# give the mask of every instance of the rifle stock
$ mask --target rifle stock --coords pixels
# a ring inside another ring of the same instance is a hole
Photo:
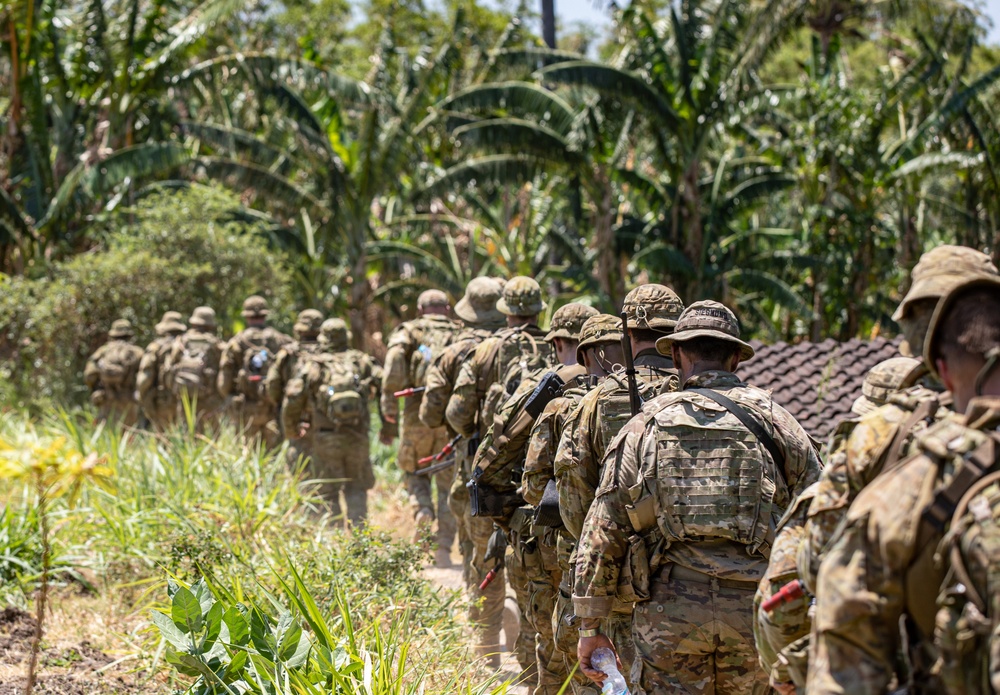
[[[627,312],[623,311],[620,315],[622,323],[622,346],[625,362],[627,383],[628,385],[631,415],[634,417],[639,414],[641,407],[641,398],[638,389],[631,340],[628,330],[627,321]]]

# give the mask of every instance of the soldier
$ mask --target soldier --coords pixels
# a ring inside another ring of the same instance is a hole
[[[419,415],[422,423],[429,428],[446,427],[445,411],[461,366],[476,347],[504,324],[506,317],[495,308],[503,290],[501,284],[491,278],[481,277],[472,280],[467,287],[465,295],[455,307],[455,313],[466,326],[432,363],[425,380],[425,391],[421,400]],[[456,522],[460,550],[463,561],[463,577],[467,587],[472,588],[471,561],[473,551],[470,528],[468,489],[464,486],[471,472],[471,458],[468,439],[461,438],[454,447],[455,463],[448,505]]]
[[[817,611],[813,629],[807,689],[810,695],[829,693],[884,693],[891,685],[911,693],[940,693],[946,690],[939,677],[977,683],[982,672],[956,674],[942,665],[932,642],[936,628],[947,633],[950,619],[948,608],[939,616],[935,599],[950,568],[938,550],[957,506],[998,459],[996,429],[1000,420],[1000,371],[995,369],[1000,349],[1000,278],[979,276],[955,286],[938,306],[930,322],[924,360],[951,393],[955,412],[923,431],[913,444],[914,455],[886,470],[857,495],[832,546],[821,563],[817,583]],[[988,508],[978,512],[984,518],[992,513]]]
[[[341,514],[340,491],[344,493],[348,520],[355,526],[365,521],[367,514],[367,491],[374,486],[375,480],[369,454],[369,401],[378,397],[382,371],[366,354],[348,347],[350,339],[346,324],[342,319],[327,319],[322,325],[320,339],[322,350],[299,364],[297,375],[288,384],[281,412],[284,431],[291,441],[308,437],[305,449],[309,457],[308,470],[314,479],[321,481],[320,494],[327,502],[335,517]]]
[[[587,373],[564,385],[560,395],[547,405],[534,423],[529,439],[521,484],[522,494],[526,502],[536,508],[534,519],[539,561],[528,566],[535,570],[528,575],[531,598],[528,607],[529,618],[536,631],[536,656],[539,679],[536,695],[557,695],[570,673],[574,672],[571,684],[574,694],[594,693],[592,683],[576,669],[576,630],[565,625],[565,616],[572,614],[570,557],[576,541],[565,529],[559,513],[553,465],[555,454],[567,420],[582,398],[602,379],[623,365],[621,320],[611,315],[600,314],[588,318],[580,330],[580,341],[577,345],[577,362],[585,367]]]
[[[321,348],[318,339],[323,321],[322,313],[314,309],[307,309],[300,312],[293,327],[295,340],[281,348],[276,355],[266,377],[264,389],[270,403],[280,408],[283,401],[286,387],[296,374],[299,362],[318,352]],[[288,463],[294,467],[304,453],[299,445],[306,440],[300,439],[289,443],[287,454]]]
[[[98,421],[102,422],[113,419],[126,426],[134,426],[138,418],[138,407],[134,397],[138,367],[144,351],[132,344],[133,330],[130,322],[124,319],[114,321],[108,333],[109,341],[97,349],[87,362],[84,373],[85,384],[91,391],[91,401],[98,409]]]
[[[631,410],[627,379],[623,370],[617,370],[598,387],[585,396],[566,424],[555,458],[554,471],[556,476],[560,515],[567,531],[574,539],[579,540],[585,517],[592,503],[601,475],[601,464],[607,446],[631,417]],[[684,307],[679,297],[668,287],[657,284],[647,284],[634,289],[625,298],[622,309],[626,314],[640,396],[648,400],[661,392],[677,390],[679,383],[672,359],[656,351],[656,340],[671,333]],[[618,602],[603,629],[619,648],[618,655],[629,670],[632,659],[631,641],[632,605]],[[569,635],[580,626],[578,620],[562,626]]]
[[[632,681],[646,693],[687,692],[765,693],[768,680],[758,664],[752,636],[752,598],[767,565],[774,525],[794,498],[818,478],[820,463],[803,428],[766,393],[744,383],[733,373],[740,361],[753,357],[753,347],[741,340],[737,317],[719,302],[703,301],[690,305],[679,318],[675,332],[656,341],[659,352],[672,354],[684,390],[662,395],[646,403],[640,416],[628,423],[607,451],[601,483],[585,522],[577,554],[574,585],[574,610],[583,620],[577,651],[582,671],[597,683],[606,676],[592,667],[590,657],[596,647],[617,647],[599,631],[600,620],[610,613],[615,599],[637,602],[631,631],[637,655],[631,671]]]
[[[446,409],[446,416],[453,430],[470,440],[469,452],[477,450],[479,440],[486,432],[496,406],[512,394],[523,376],[535,369],[552,364],[554,356],[551,344],[544,340],[545,333],[537,326],[538,316],[544,308],[539,284],[529,277],[515,277],[505,284],[497,309],[506,316],[507,326],[479,344],[462,366]],[[492,665],[499,665],[499,639],[505,595],[503,568],[499,567],[496,578],[483,593],[478,590],[478,585],[493,567],[488,564],[494,558],[488,548],[493,531],[493,521],[486,517],[471,517],[470,530],[474,547],[472,564],[476,587],[472,592],[473,603],[469,618],[478,630],[477,654],[487,657]],[[513,372],[508,372],[511,366],[517,367]]]
[[[148,345],[141,359],[136,382],[136,398],[151,426],[158,430],[164,430],[175,421],[177,410],[176,396],[167,388],[163,370],[167,356],[175,339],[186,330],[181,313],[174,311],[167,311],[155,328],[157,338]]]
[[[552,399],[563,385],[572,383],[586,374],[586,368],[577,363],[578,336],[584,322],[598,313],[594,308],[578,303],[569,303],[555,311],[545,340],[553,345],[558,366],[545,366],[523,377],[514,394],[499,407],[473,462],[473,506],[481,516],[490,518],[505,535],[506,544],[511,552],[504,563],[508,581],[514,590],[520,613],[520,627],[514,649],[528,681],[539,675],[537,694],[559,689],[569,672],[536,672],[539,636],[547,667],[553,650],[550,611],[540,636],[534,618],[532,587],[548,582],[549,573],[556,568],[555,555],[544,558],[533,530],[535,509],[526,503],[518,492],[532,423],[547,401]],[[550,386],[543,389],[540,385],[543,381]]]
[[[188,322],[189,328],[174,341],[167,355],[163,371],[165,385],[175,395],[179,422],[187,422],[185,409],[190,409],[193,424],[200,433],[217,425],[222,405],[216,385],[224,344],[216,335],[216,315],[212,308],[203,306],[195,308]]]
[[[805,687],[810,626],[808,588],[815,585],[806,578],[807,561],[799,558],[805,544],[807,515],[816,496],[840,497],[845,484],[843,444],[861,417],[884,405],[891,395],[910,386],[927,371],[920,360],[909,357],[897,356],[881,362],[868,372],[862,386],[862,393],[851,406],[853,415],[836,426],[826,450],[834,452],[828,459],[820,479],[794,501],[793,506],[779,523],[767,570],[754,599],[754,635],[762,666],[769,676],[772,688],[784,695]],[[760,606],[780,591],[789,594],[788,599],[770,611],[761,610]],[[840,467],[841,474],[829,475],[831,467]]]
[[[278,445],[280,439],[276,419],[276,404],[270,403],[265,390],[264,381],[279,350],[291,341],[289,337],[266,325],[269,312],[267,301],[262,297],[256,295],[246,298],[243,304],[242,314],[247,324],[246,328],[232,338],[225,347],[218,377],[218,390],[222,397],[229,399],[228,410],[248,441],[259,438],[268,449]]]
[[[457,336],[461,326],[449,318],[451,307],[448,297],[441,291],[432,289],[422,292],[417,301],[419,318],[403,323],[390,335],[383,373],[381,408],[385,420],[395,425],[399,418],[398,400],[393,393],[425,387],[427,373],[433,361]],[[451,566],[450,550],[455,538],[455,520],[447,506],[447,499],[454,471],[444,470],[432,476],[437,488],[437,505],[433,499],[431,476],[417,475],[418,461],[438,453],[449,441],[447,427],[429,428],[418,419],[423,393],[415,392],[405,398],[397,463],[404,472],[406,485],[414,512],[416,541],[427,534],[435,517],[438,521],[436,559],[437,567]]]

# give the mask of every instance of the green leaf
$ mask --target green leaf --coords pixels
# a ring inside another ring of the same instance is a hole
[[[202,642],[201,649],[202,653],[211,652],[215,646],[221,632],[223,611],[221,603],[215,602],[211,606],[205,616],[206,632],[205,636]]]
[[[229,643],[235,645],[244,646],[249,642],[250,634],[250,625],[243,613],[235,606],[230,606],[225,612],[222,619],[229,631]]]
[[[196,596],[187,588],[179,587],[173,598],[171,608],[171,617],[175,625],[189,634],[199,631],[203,624],[203,618],[201,605]]]
[[[169,644],[178,649],[183,651],[187,651],[191,648],[192,640],[183,633],[168,615],[154,609],[151,613],[152,621],[159,630],[162,636]]]
[[[224,673],[224,679],[229,680],[236,678],[244,668],[248,660],[247,652],[240,650],[235,653],[232,658]]]
[[[571,105],[553,92],[533,83],[513,81],[478,85],[465,89],[439,103],[435,108],[439,110],[498,113],[526,118],[543,123],[553,130],[565,135],[572,127],[575,115]]]

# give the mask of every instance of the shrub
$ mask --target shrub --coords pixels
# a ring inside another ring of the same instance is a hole
[[[155,192],[139,200],[134,207],[115,213],[105,223],[103,247],[52,266],[47,277],[38,279],[16,278],[8,281],[0,294],[0,374],[8,392],[0,392],[5,402],[30,405],[47,398],[65,403],[84,401],[86,394],[80,375],[88,355],[106,340],[106,332],[112,320],[122,317],[132,320],[140,346],[153,338],[153,327],[165,310],[172,309],[187,314],[198,305],[214,306],[224,329],[237,330],[241,300],[254,292],[270,298],[278,326],[290,325],[290,279],[285,258],[267,247],[264,225],[244,215],[237,198],[221,190],[198,186],[185,189]]]

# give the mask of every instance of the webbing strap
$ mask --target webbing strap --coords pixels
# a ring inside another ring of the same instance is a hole
[[[760,442],[768,451],[778,470],[778,474],[782,476],[785,465],[785,457],[771,435],[755,420],[748,414],[744,408],[719,392],[706,388],[688,388],[686,390],[706,397],[722,406],[738,419]]]

